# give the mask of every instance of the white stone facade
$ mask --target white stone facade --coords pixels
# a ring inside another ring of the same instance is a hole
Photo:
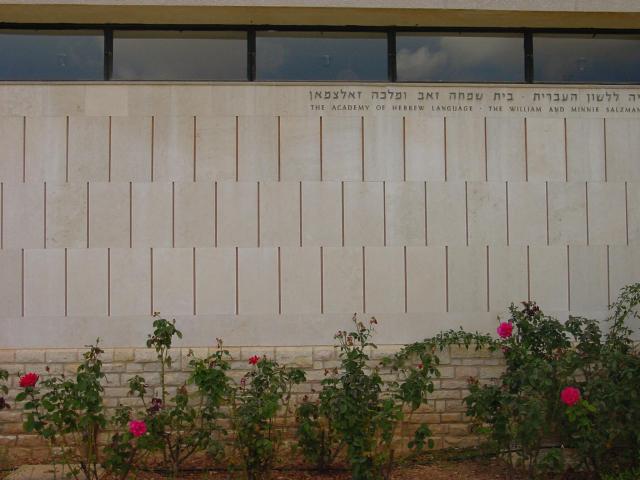
[[[401,344],[458,326],[491,331],[509,302],[532,298],[562,319],[572,312],[601,318],[620,287],[640,278],[640,90],[632,88],[497,87],[378,85],[254,85],[10,84],[0,86],[0,147],[2,218],[0,348],[76,348],[101,337],[108,347],[142,346],[154,310],[177,319],[185,333],[184,346],[210,346],[218,336],[231,345],[294,346],[331,344],[334,331],[347,325],[353,312],[377,316],[381,322],[378,343]]]

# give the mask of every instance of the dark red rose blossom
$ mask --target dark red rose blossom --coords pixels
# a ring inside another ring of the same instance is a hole
[[[33,372],[30,372],[20,377],[19,384],[19,386],[25,388],[30,387],[34,387],[39,379],[39,375]]]
[[[259,362],[260,358],[258,355],[252,355],[254,356],[250,357],[248,363],[252,365],[256,365]]]

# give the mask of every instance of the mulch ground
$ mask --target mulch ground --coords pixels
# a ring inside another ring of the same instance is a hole
[[[503,464],[493,459],[487,460],[437,461],[424,465],[414,465],[399,467],[395,469],[392,476],[393,480],[499,480],[508,478]],[[321,472],[323,473],[305,470],[278,470],[273,473],[271,480],[350,480],[350,474],[344,471]],[[181,477],[188,480],[234,480],[238,477],[225,472],[212,471],[203,473],[192,473]],[[137,475],[139,480],[163,480],[168,478],[158,474],[145,473]]]

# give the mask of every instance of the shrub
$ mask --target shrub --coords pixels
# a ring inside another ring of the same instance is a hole
[[[252,369],[242,377],[238,386],[232,391],[231,402],[231,423],[234,430],[233,447],[241,468],[248,480],[267,478],[275,462],[286,425],[277,426],[276,422],[279,412],[286,419],[290,413],[289,407],[293,385],[299,384],[305,381],[305,373],[301,370],[288,368],[280,365],[275,361],[265,357],[252,356],[249,360]]]
[[[575,362],[580,365],[578,380],[575,384],[581,393],[581,399],[573,405],[565,405],[563,409],[567,422],[567,444],[576,448],[583,467],[598,477],[606,474],[624,476],[640,469],[640,387],[640,353],[632,338],[632,331],[628,326],[628,320],[638,318],[637,307],[640,303],[640,283],[625,287],[614,305],[609,321],[610,328],[605,336],[596,327],[587,335],[581,336],[573,354],[579,359]]]
[[[640,435],[636,427],[640,421],[640,355],[631,338],[632,332],[626,320],[637,315],[636,308],[640,301],[640,283],[623,289],[618,300],[612,307],[608,333],[603,333],[597,321],[579,317],[571,317],[564,323],[544,314],[534,302],[524,302],[522,308],[510,307],[511,319],[498,327],[499,340],[479,341],[489,348],[501,348],[506,361],[506,371],[497,382],[483,385],[476,379],[470,379],[470,393],[465,402],[478,430],[485,433],[511,466],[511,470],[524,467],[531,479],[543,470],[561,470],[565,463],[560,446],[573,448],[577,454],[578,464],[574,467],[600,478],[603,474],[629,471],[640,466]]]
[[[431,351],[403,350],[392,358],[387,358],[378,366],[371,368],[368,351],[377,347],[371,340],[377,322],[373,317],[367,327],[354,316],[355,330],[351,332],[339,331],[335,337],[338,343],[340,367],[326,371],[318,401],[306,399],[297,408],[299,447],[303,455],[319,469],[328,467],[343,450],[354,480],[363,480],[389,478],[394,458],[393,442],[396,437],[397,429],[405,417],[405,408],[412,412],[425,403],[427,394],[433,391],[432,377],[440,376],[437,369],[438,359]],[[431,444],[430,432],[426,424],[422,424],[415,430],[413,440],[408,443],[409,448],[419,450]],[[392,380],[384,380],[380,368],[385,366],[392,375]]]
[[[192,371],[187,381],[179,387],[174,397],[169,397],[166,385],[166,369],[171,367],[173,361],[169,353],[174,337],[182,338],[182,333],[175,327],[175,321],[171,322],[158,317],[153,323],[154,330],[147,340],[147,347],[155,349],[161,366],[160,381],[160,397],[153,396],[148,400],[148,388],[143,377],[135,376],[129,381],[130,393],[140,399],[144,409],[136,412],[129,406],[119,407],[114,418],[114,423],[118,429],[108,448],[107,467],[121,478],[126,478],[136,462],[140,462],[141,457],[158,452],[162,455],[163,467],[170,472],[173,478],[177,478],[184,464],[196,453],[205,452],[217,459],[224,450],[223,438],[224,432],[218,421],[222,416],[223,404],[229,393],[229,379],[226,372],[230,368],[228,352],[222,348],[222,343],[219,339],[216,352],[204,359],[197,359],[190,353],[189,365]],[[195,391],[189,391],[193,385]]]
[[[4,397],[8,394],[8,388],[6,382],[10,376],[6,370],[0,369],[0,411],[3,410],[11,408]]]
[[[21,376],[19,384],[24,390],[15,397],[17,401],[26,401],[23,408],[26,415],[23,428],[28,432],[35,432],[50,442],[52,446],[59,447],[61,462],[68,468],[70,475],[77,479],[83,477],[89,480],[97,480],[99,476],[98,468],[100,461],[98,443],[98,435],[107,425],[102,396],[103,390],[101,383],[104,376],[100,354],[104,352],[96,345],[90,346],[77,370],[75,378],[67,378],[63,375],[51,377],[39,383],[39,376],[32,372]]]

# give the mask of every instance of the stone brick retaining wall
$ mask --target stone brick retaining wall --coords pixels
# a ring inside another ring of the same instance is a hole
[[[412,423],[428,422],[433,432],[436,448],[469,446],[477,442],[478,438],[470,432],[469,425],[464,413],[463,399],[467,391],[467,379],[474,376],[487,381],[500,375],[503,368],[503,360],[498,354],[453,347],[441,353],[441,378],[435,381],[436,391],[431,395],[428,406],[413,414],[404,429],[406,436],[410,433]],[[49,447],[37,436],[23,433],[20,405],[16,405],[13,399],[19,391],[18,376],[31,370],[43,376],[49,374],[74,373],[84,349],[50,349],[10,350],[0,350],[0,367],[10,372],[8,401],[13,408],[0,412],[0,460],[13,465],[43,461],[49,456]],[[247,359],[256,354],[275,358],[281,363],[306,369],[308,382],[296,387],[294,402],[318,389],[327,369],[338,365],[335,348],[328,346],[301,347],[229,347],[233,359],[231,375],[238,380],[249,367]],[[136,404],[137,400],[128,396],[127,380],[137,374],[144,376],[150,386],[159,385],[160,366],[153,350],[145,348],[106,349],[102,357],[106,374],[105,399],[107,407],[115,407],[119,404]],[[173,351],[174,363],[166,377],[169,386],[174,388],[183,383],[188,376],[188,358],[189,348],[180,348]],[[371,354],[374,361],[397,350],[399,346],[383,345]],[[210,352],[208,348],[193,348],[195,355],[204,356]]]

